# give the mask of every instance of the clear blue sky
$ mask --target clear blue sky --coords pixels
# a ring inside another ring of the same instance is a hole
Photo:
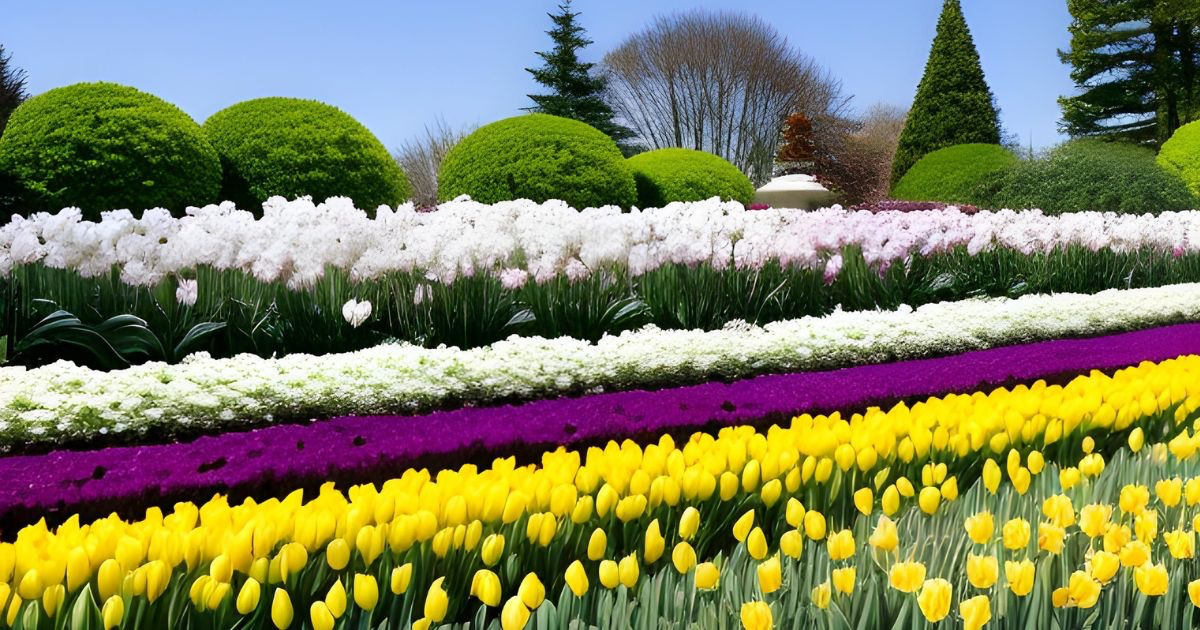
[[[162,0],[50,1],[18,0],[5,7],[0,40],[28,73],[32,93],[75,82],[105,80],[132,85],[173,102],[201,122],[213,112],[241,100],[265,96],[291,96],[317,99],[336,105],[360,120],[392,149],[440,115],[453,126],[484,123],[518,113],[529,102],[525,95],[537,88],[523,68],[539,63],[534,51],[549,47],[547,13],[558,0],[400,0],[321,2],[298,0]],[[654,16],[693,8],[736,9],[760,16],[840,78],[859,109],[878,101],[908,106],[924,66],[942,0],[575,0],[593,43],[584,56],[593,62],[628,35],[644,27]],[[1001,107],[1003,124],[1027,145],[1046,146],[1059,140],[1057,96],[1072,92],[1067,70],[1054,53],[1068,44],[1066,0],[963,0],[964,10],[981,55],[985,73]]]

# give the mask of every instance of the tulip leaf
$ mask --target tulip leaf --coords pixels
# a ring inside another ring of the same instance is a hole
[[[70,609],[70,630],[88,630],[102,626],[101,611],[95,602],[90,583],[86,583],[76,594],[74,601]]]

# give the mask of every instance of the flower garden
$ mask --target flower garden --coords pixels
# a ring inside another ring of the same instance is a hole
[[[811,210],[754,203],[762,169],[699,148],[634,146],[615,104],[599,123],[543,111],[496,121],[454,140],[437,158],[436,181],[421,182],[365,126],[332,105],[286,97],[233,103],[201,123],[160,98],[116,83],[69,84],[23,100],[0,130],[0,326],[0,627],[27,630],[196,629],[821,629],[1191,628],[1200,620],[1200,120],[1184,122],[1159,144],[1079,139],[1027,158],[1001,142],[997,114],[957,0],[946,0],[925,79],[874,180],[892,180],[871,196],[821,153],[823,119],[788,110],[771,165],[782,173],[804,163],[838,203]],[[568,2],[554,22],[581,47]]]

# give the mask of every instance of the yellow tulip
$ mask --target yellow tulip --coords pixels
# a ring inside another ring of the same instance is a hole
[[[531,617],[531,612],[524,604],[519,596],[513,596],[506,601],[501,614],[501,622],[502,630],[523,630]]]
[[[640,573],[639,568],[638,560],[635,554],[630,554],[620,560],[618,567],[619,581],[627,588],[632,589],[636,584]]]
[[[1038,528],[1038,548],[1056,556],[1062,552],[1065,541],[1066,533],[1063,528],[1050,523],[1039,523]]]
[[[1123,487],[1120,492],[1119,501],[1119,506],[1122,512],[1135,515],[1140,514],[1144,511],[1149,502],[1149,490],[1146,486],[1129,484]]]
[[[1189,597],[1194,606],[1200,607],[1200,579],[1190,581],[1187,588]]]
[[[796,530],[789,530],[782,535],[780,542],[780,550],[789,557],[795,559],[799,559],[802,555],[804,547],[804,538],[800,531]]]
[[[746,547],[749,554],[754,560],[763,560],[767,555],[768,551],[768,547],[764,533],[759,527],[755,527],[750,533],[746,539]]]
[[[66,565],[66,579],[67,589],[73,592],[83,584],[89,580],[91,575],[91,564],[86,550],[82,547],[73,547],[68,554]]]
[[[1108,525],[1112,510],[1111,506],[1099,504],[1090,504],[1082,508],[1079,513],[1079,527],[1086,535],[1092,538],[1103,536],[1108,529]]]
[[[531,572],[525,575],[518,588],[518,595],[527,608],[531,610],[535,610],[542,604],[545,599],[545,587],[535,573]]]
[[[1101,583],[1083,571],[1075,571],[1069,579],[1067,589],[1067,605],[1087,609],[1096,605],[1102,590]]]
[[[261,595],[261,586],[259,582],[253,578],[248,578],[239,591],[236,601],[236,608],[239,614],[244,615],[248,615],[256,609],[259,603]]]
[[[903,497],[910,498],[915,496],[915,489],[911,482],[907,478],[902,476],[896,480],[895,484],[899,493]]]
[[[473,575],[470,587],[470,595],[474,596],[482,603],[486,606],[491,607],[499,606],[501,600],[502,594],[501,586],[499,578],[494,572],[486,569],[479,569]]]
[[[813,540],[820,540],[826,537],[826,520],[824,515],[814,510],[809,510],[804,515],[804,529],[807,536]]]
[[[1120,550],[1118,554],[1121,560],[1121,564],[1126,567],[1139,567],[1150,561],[1150,550],[1148,546],[1141,541],[1132,541],[1123,546]]]
[[[588,559],[594,561],[599,560],[604,557],[607,549],[607,535],[603,529],[597,527],[590,536],[587,548]]]
[[[662,555],[665,549],[665,539],[661,533],[658,520],[654,519],[648,527],[645,536],[643,558],[647,564],[651,564],[657,561]]]
[[[787,502],[785,512],[785,520],[791,527],[799,529],[803,523],[806,511],[804,505],[794,497],[790,497]],[[682,536],[682,525],[683,521],[681,519],[681,538]]]
[[[1157,537],[1157,512],[1153,511],[1146,511],[1136,516],[1134,520],[1134,529],[1136,537],[1140,540],[1149,544],[1153,542]]]
[[[579,560],[575,560],[568,567],[565,574],[565,580],[572,593],[577,597],[582,597],[588,591],[589,583],[586,572],[582,564]]]
[[[393,568],[390,580],[390,586],[393,594],[400,595],[406,592],[411,581],[413,567],[411,563],[406,563],[399,567]]]
[[[1143,429],[1140,427],[1136,427],[1130,434],[1128,438],[1128,445],[1131,451],[1135,453],[1139,452],[1143,446],[1145,441],[1145,437]]]
[[[711,590],[716,588],[719,582],[720,572],[718,568],[711,562],[697,564],[694,578],[695,588],[703,590]]]
[[[686,542],[680,542],[674,548],[672,552],[672,563],[676,570],[681,574],[685,574],[695,566],[697,561],[696,553],[690,544]]]
[[[761,498],[765,506],[770,508],[778,501],[782,493],[782,483],[777,479],[773,479],[762,486],[760,493]]]
[[[599,566],[599,578],[601,583],[606,589],[615,589],[620,582],[619,566],[617,562],[610,560],[602,560]]]
[[[832,580],[834,588],[840,592],[848,595],[852,595],[855,587],[856,571],[855,567],[846,567],[832,570]]]
[[[1152,565],[1148,564],[1134,568],[1134,582],[1139,592],[1147,596],[1161,596],[1167,592],[1169,584],[1167,570],[1163,564]]]
[[[124,602],[120,595],[114,595],[105,599],[102,609],[101,614],[103,626],[105,630],[110,630],[113,628],[119,627],[123,620],[125,609]]]
[[[310,607],[310,619],[314,630],[332,630],[335,624],[335,617],[329,609],[325,602],[319,600],[312,603]]]
[[[491,534],[484,539],[480,549],[481,559],[485,566],[492,567],[496,565],[504,552],[505,544],[505,539],[503,534]]]
[[[1030,487],[1032,480],[1031,472],[1026,467],[1019,467],[1010,473],[1010,479],[1013,486],[1019,495],[1025,495]]]
[[[959,614],[963,620],[964,630],[979,630],[991,620],[990,603],[988,596],[984,595],[980,595],[966,600],[961,601],[959,605]]]
[[[898,531],[896,523],[886,516],[881,516],[868,540],[869,544],[875,548],[885,552],[891,552],[899,546]]]
[[[1005,561],[1005,574],[1010,590],[1017,596],[1022,597],[1028,595],[1033,588],[1035,575],[1035,566],[1031,561],[1026,559],[1018,562],[1014,561]]]
[[[955,501],[958,497],[958,489],[956,477],[950,477],[943,482],[941,486],[941,495],[944,500],[949,501]]]
[[[365,611],[372,611],[378,602],[379,594],[377,581],[373,575],[359,574],[355,573],[353,587],[353,594],[356,604]]]
[[[694,507],[690,507],[686,508],[681,516],[679,526],[679,535],[682,540],[689,541],[694,537],[698,530],[700,523],[700,512]],[[790,508],[790,500],[789,502],[789,510]]]
[[[17,590],[22,599],[29,600],[40,598],[44,589],[43,585],[38,572],[36,569],[31,569],[24,574],[21,579]]]
[[[1095,445],[1094,439],[1090,436],[1085,436],[1082,442],[1082,450],[1085,454],[1089,454],[1093,452]]]
[[[754,519],[755,515],[752,509],[745,512],[742,516],[738,518],[733,527],[733,535],[738,542],[744,542],[749,534],[754,524]]]
[[[1030,452],[1027,458],[1027,466],[1031,474],[1036,475],[1040,474],[1044,468],[1045,464],[1045,459],[1041,452],[1035,450]]]
[[[1189,479],[1184,486],[1184,496],[1187,506],[1191,507],[1200,502],[1200,477],[1194,477]]]
[[[865,515],[869,516],[873,510],[874,499],[872,490],[869,488],[861,488],[854,493],[853,498],[854,503],[859,512]]]
[[[210,565],[209,574],[214,581],[226,583],[230,582],[232,575],[232,565],[229,556],[225,554],[220,554],[214,558]]]
[[[813,588],[810,595],[813,602],[819,609],[827,609],[830,603],[832,591],[829,580],[826,581]]]
[[[1178,559],[1189,559],[1195,556],[1195,538],[1193,532],[1181,530],[1173,530],[1175,531],[1165,532],[1163,536],[1172,557]]]
[[[1112,579],[1120,568],[1120,561],[1117,555],[1106,551],[1097,551],[1092,556],[1089,565],[1089,572],[1092,577],[1102,583],[1105,583]]]
[[[61,609],[66,597],[66,590],[62,584],[57,584],[44,590],[42,597],[42,607],[48,618],[53,618]]]
[[[773,620],[770,607],[764,602],[760,601],[744,603],[740,610],[740,618],[742,623],[742,627],[746,630],[771,630],[773,627]]]
[[[1063,608],[1068,606],[1070,597],[1069,587],[1061,587],[1051,591],[1051,603],[1053,608]]]
[[[326,546],[326,561],[329,567],[335,571],[339,571],[343,569],[348,565],[351,551],[349,545],[346,540],[337,537]]]
[[[1050,522],[1059,527],[1065,528],[1075,524],[1076,520],[1075,512],[1070,498],[1059,493],[1048,498],[1043,502],[1042,509],[1043,515],[1050,520]]]
[[[271,612],[271,619],[276,628],[283,630],[291,625],[294,614],[292,604],[287,592],[284,589],[280,588],[275,590],[272,603]]]
[[[125,572],[118,561],[110,558],[101,563],[97,576],[98,593],[101,599],[106,601],[115,595],[119,593],[124,578]]]
[[[1075,467],[1060,468],[1059,475],[1060,485],[1064,491],[1069,490],[1079,483],[1081,477],[1079,469]]]
[[[345,613],[347,606],[347,593],[340,579],[337,579],[327,592],[324,601],[328,610],[335,619],[339,618]]]
[[[888,486],[884,491],[881,498],[881,508],[885,515],[890,516],[895,514],[899,511],[900,503],[900,494],[895,484]]]
[[[967,559],[966,567],[969,583],[974,587],[980,589],[987,589],[992,587],[998,579],[999,568],[997,558],[991,555],[981,556],[970,554]]]
[[[445,617],[449,604],[449,597],[443,586],[444,577],[439,577],[433,581],[427,593],[423,608],[424,617],[433,622],[441,622]]]
[[[927,486],[922,488],[918,497],[918,504],[921,510],[927,514],[931,515],[937,512],[942,497],[940,491],[937,487]]]
[[[1125,525],[1116,525],[1114,524],[1109,526],[1103,537],[1103,544],[1104,550],[1115,553],[1119,553],[1132,539],[1132,534],[1130,528]]]
[[[977,513],[965,520],[964,525],[970,539],[977,544],[986,544],[991,540],[994,534],[994,520],[991,513],[986,511]]]
[[[918,605],[923,615],[928,621],[935,623],[945,618],[949,613],[952,596],[952,587],[947,580],[940,578],[925,581],[918,596]]]
[[[762,593],[766,594],[774,592],[781,587],[782,581],[781,565],[778,554],[759,564],[757,568],[757,573],[760,589]]]
[[[912,561],[894,563],[888,571],[889,584],[892,588],[905,593],[914,593],[925,582],[926,568],[923,563]]]
[[[22,598],[18,595],[13,595],[10,601],[6,615],[6,620],[9,626],[15,626],[17,616],[23,603]]]
[[[1158,481],[1155,486],[1155,494],[1162,504],[1167,507],[1174,507],[1180,503],[1183,497],[1183,483],[1181,479],[1177,478]]]
[[[849,558],[855,554],[856,548],[856,544],[852,532],[848,529],[844,529],[830,535],[827,544],[828,552],[831,560],[841,560]]]

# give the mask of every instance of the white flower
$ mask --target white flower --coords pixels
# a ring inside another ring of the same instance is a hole
[[[194,306],[198,297],[198,284],[196,279],[179,279],[176,291],[176,298],[179,303],[186,306]]]
[[[518,289],[524,286],[528,280],[529,274],[525,270],[517,268],[508,268],[500,272],[499,279],[502,285],[505,289],[512,290]]]
[[[352,327],[357,328],[362,324],[370,317],[372,310],[372,306],[370,302],[365,300],[360,302],[353,298],[344,304],[342,311],[343,317]]]

